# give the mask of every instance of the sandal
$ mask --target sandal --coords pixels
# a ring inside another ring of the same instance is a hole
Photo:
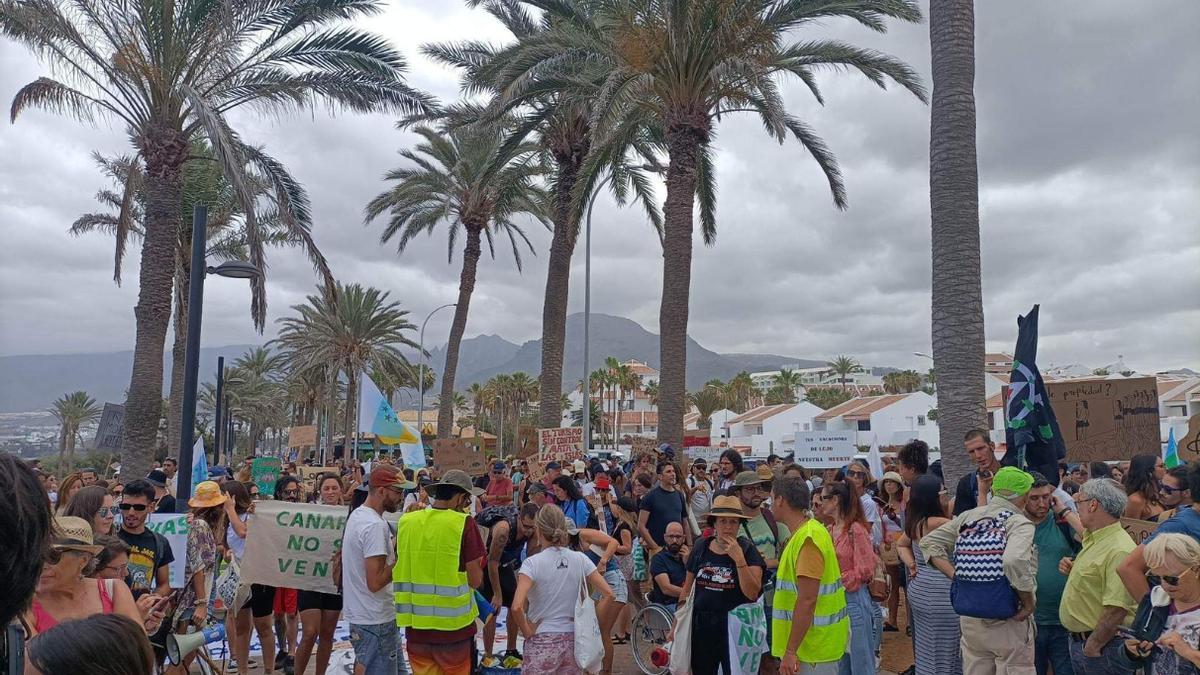
[[[623,635],[613,635],[611,639],[612,639],[612,644],[617,645],[621,645],[629,643],[631,638],[631,634],[627,633]]]

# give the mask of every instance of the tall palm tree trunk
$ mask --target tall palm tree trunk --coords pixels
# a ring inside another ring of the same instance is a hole
[[[932,234],[932,343],[934,362],[939,376],[938,407],[939,438],[947,484],[951,484],[970,468],[962,446],[964,434],[972,428],[986,428],[984,361],[984,321],[980,273],[980,237],[976,143],[976,116],[974,96],[974,23],[973,0],[931,0],[929,11],[933,86],[931,109],[930,184]]]
[[[67,437],[69,433],[69,427],[65,421],[60,426],[59,456],[58,467],[58,472],[64,477],[71,472],[63,469],[67,468],[65,463],[66,459]]]
[[[133,364],[127,399],[123,435],[122,471],[124,475],[141,476],[148,472],[157,446],[158,427],[162,412],[163,352],[172,303],[172,289],[182,196],[182,168],[190,152],[187,138],[179,131],[161,123],[155,123],[138,139],[146,166],[145,183],[145,228],[139,274],[139,299],[135,308],[136,334]]]
[[[177,457],[180,451],[183,392],[187,335],[188,296],[190,280],[190,256],[186,254],[182,246],[177,250],[176,269],[174,284],[174,312],[173,316],[174,334],[172,350],[172,363],[169,399],[168,432],[168,454]],[[188,249],[190,251],[190,239]]]
[[[334,430],[337,408],[337,376],[338,370],[333,367],[329,367],[328,396],[326,397],[324,417],[324,459],[327,465],[332,460]]]
[[[348,379],[344,419],[344,440],[345,456],[348,460],[352,455],[352,451],[356,452],[354,433],[357,427],[356,404],[357,400],[358,376],[357,368],[352,367],[348,369]]]
[[[539,409],[539,425],[543,428],[560,427],[559,401],[561,397],[571,261],[579,232],[579,223],[571,208],[573,188],[588,147],[586,132],[562,149],[554,149],[557,172],[555,187],[554,228],[550,249],[543,311]]]
[[[460,346],[465,330],[471,297],[475,286],[478,261],[481,255],[481,235],[484,227],[482,223],[464,222],[467,235],[466,245],[464,250],[459,293],[447,347],[445,364],[443,368],[437,430],[437,438],[450,438],[452,429],[454,383]]]
[[[693,210],[701,146],[707,142],[708,117],[702,110],[689,115],[677,114],[667,116],[667,140],[669,160],[666,183],[667,193],[664,208],[663,271],[663,285],[660,309],[660,388],[658,441],[678,447],[682,444],[686,391],[686,355],[690,292],[693,227]]]

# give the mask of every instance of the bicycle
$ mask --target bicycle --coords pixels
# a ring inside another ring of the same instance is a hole
[[[649,675],[665,675],[668,671],[667,665],[657,666],[652,662],[652,654],[658,649],[663,648],[674,625],[674,614],[661,604],[649,604],[638,612],[633,619],[631,631],[631,647],[634,659],[642,673]]]

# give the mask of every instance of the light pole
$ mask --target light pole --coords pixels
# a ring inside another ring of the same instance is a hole
[[[427,359],[427,354],[423,348],[424,334],[426,325],[435,313],[443,309],[450,307],[456,307],[458,303],[449,303],[438,307],[429,312],[421,326],[419,338],[419,348],[421,360],[419,366],[418,386],[420,394],[418,409],[418,421],[417,421],[419,441],[423,454],[424,452],[423,429],[423,414],[425,402],[424,397],[425,392],[424,381],[424,372]]]
[[[218,360],[215,399],[214,442],[213,466],[219,464],[220,458],[220,452],[222,445],[222,431],[224,427],[222,417],[224,411],[222,406],[224,394],[224,357],[219,355]]]
[[[936,363],[931,355],[921,352],[913,352],[914,356],[922,357],[928,359],[936,366]],[[931,388],[933,391],[933,395],[936,395],[936,379],[930,383]],[[931,371],[935,370],[931,367]]]
[[[207,206],[196,205],[193,211],[191,265],[189,281],[188,318],[186,341],[184,381],[177,491],[177,508],[179,513],[186,513],[191,492],[196,400],[198,377],[204,278],[209,274],[233,278],[251,279],[261,275],[261,271],[250,263],[242,261],[228,261],[214,268],[206,265],[205,255],[206,249]]]

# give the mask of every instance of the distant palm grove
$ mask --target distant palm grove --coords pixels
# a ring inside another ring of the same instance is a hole
[[[93,0],[81,5],[0,0],[0,32],[42,57],[56,77],[40,77],[15,93],[11,119],[32,107],[91,121],[115,122],[130,140],[129,155],[95,158],[111,187],[98,194],[102,209],[73,223],[74,234],[113,237],[116,281],[127,246],[140,245],[135,353],[126,402],[124,475],[143,475],[157,452],[178,452],[192,205],[206,204],[211,214],[207,233],[210,257],[248,261],[264,272],[268,246],[299,247],[314,265],[315,291],[279,321],[277,338],[236,360],[226,384],[233,415],[245,423],[247,451],[293,424],[321,423],[327,448],[336,430],[351,435],[358,384],[365,373],[389,396],[431,388],[436,378],[406,357],[417,352],[418,317],[408,315],[414,298],[339,281],[317,245],[318,226],[306,190],[268,150],[239,135],[230,113],[239,109],[266,116],[321,107],[337,113],[392,113],[414,143],[386,173],[361,216],[401,258],[414,237],[441,233],[460,279],[444,364],[437,365],[437,437],[450,436],[457,419],[500,436],[501,447],[512,447],[521,426],[559,426],[567,410],[563,366],[571,263],[585,213],[601,189],[645,212],[647,244],[661,246],[663,264],[659,322],[661,378],[647,394],[659,410],[658,441],[679,444],[688,410],[744,409],[753,402],[795,402],[792,373],[759,393],[746,373],[689,393],[684,389],[692,255],[696,234],[709,247],[718,241],[717,127],[730,114],[756,115],[765,133],[816,163],[839,210],[851,203],[837,159],[815,128],[785,106],[785,86],[825,103],[817,77],[854,73],[925,103],[928,91],[910,66],[888,54],[820,36],[823,24],[840,17],[882,34],[891,22],[922,22],[914,0],[466,0],[502,23],[512,37],[501,44],[484,43],[469,35],[444,44],[398,45],[369,29],[382,0],[282,0],[278,2]],[[931,154],[933,209],[933,334],[944,439],[983,421],[982,376],[982,313],[977,266],[960,264],[979,254],[977,201],[960,193],[975,188],[974,116],[954,115],[973,79],[973,14],[934,0],[930,16],[934,63]],[[529,234],[544,226],[550,233],[543,311],[541,373],[500,375],[486,383],[456,388],[458,356],[477,285],[486,285],[497,248],[520,269],[525,256],[545,253]],[[464,99],[444,102],[408,85],[406,53],[418,52],[459,72]],[[68,458],[82,424],[94,419],[96,403],[78,391],[55,404]],[[612,359],[591,378],[592,386],[620,392],[643,386]],[[250,316],[260,333],[267,326],[266,274],[252,281]],[[846,376],[862,368],[848,356],[830,361],[844,386],[822,390],[826,406],[846,396]],[[173,379],[164,403],[162,365],[168,327],[174,322]],[[922,385],[920,374],[892,375],[887,391],[911,391]],[[216,391],[202,389],[198,427],[211,424]],[[588,408],[596,432],[604,433],[605,412]]]

